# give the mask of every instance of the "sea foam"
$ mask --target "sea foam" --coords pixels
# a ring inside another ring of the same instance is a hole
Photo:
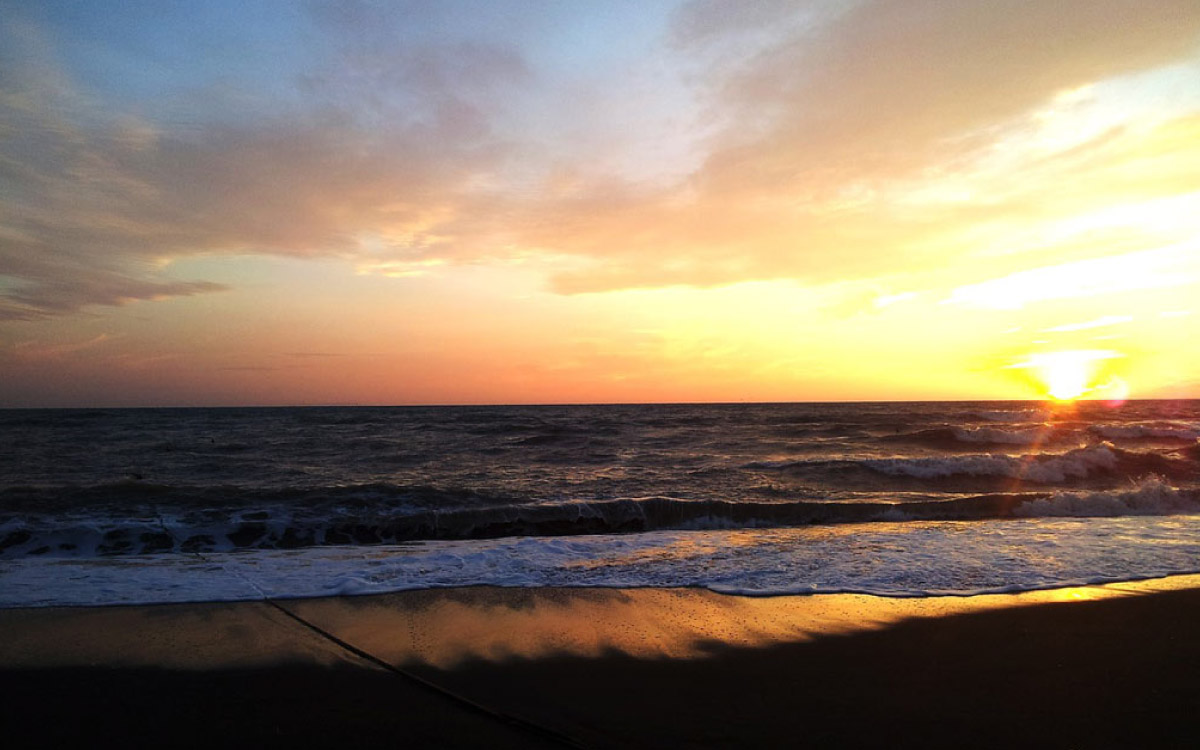
[[[0,565],[0,606],[90,605],[355,595],[455,586],[700,587],[726,593],[765,595],[853,592],[892,596],[958,595],[1023,590],[1200,572],[1200,516],[1145,517],[1129,516],[1114,518],[1053,518],[994,520],[983,522],[930,522],[726,531],[674,531],[564,538],[527,537],[493,540],[418,543],[402,546],[317,548],[74,560],[20,559]]]

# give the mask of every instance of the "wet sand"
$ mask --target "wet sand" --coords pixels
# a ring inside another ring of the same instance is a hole
[[[1200,634],[1200,575],[1144,582],[969,598],[891,599],[850,595],[762,598],[725,596],[699,590],[519,589],[477,588],[423,591],[383,596],[246,603],[0,611],[0,726],[8,745],[96,742],[99,737],[141,745],[236,746],[397,745],[415,747],[716,747],[721,746],[882,747],[1193,747],[1200,727]]]

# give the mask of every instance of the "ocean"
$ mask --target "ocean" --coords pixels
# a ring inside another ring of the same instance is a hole
[[[358,407],[0,410],[0,607],[241,600],[361,594],[456,586],[696,587],[747,595],[853,592],[901,596],[1006,592],[1200,572],[1200,401],[1131,401],[1123,404],[1000,402],[452,407]]]

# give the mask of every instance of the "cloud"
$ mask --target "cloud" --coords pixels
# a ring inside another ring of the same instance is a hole
[[[1107,296],[1125,292],[1176,287],[1194,283],[1198,280],[1196,258],[1200,242],[1192,241],[1161,248],[1026,270],[998,278],[956,288],[945,302],[967,307],[1001,310],[1018,310],[1029,304],[1051,300]],[[1105,325],[1125,320],[1113,315],[1082,326]],[[1046,331],[1076,330],[1080,327],[1064,326]]]
[[[1071,332],[1115,325],[1130,322],[1134,320],[1133,316],[1125,315],[1109,315],[1087,321],[1060,325],[1041,330],[1045,333],[1056,332]]]
[[[0,79],[0,178],[5,199],[0,208],[0,317],[22,320],[67,313],[85,306],[217,291],[225,286],[207,281],[172,279],[163,271],[173,259],[193,255],[246,254],[357,258],[382,255],[391,260],[418,261],[441,251],[446,241],[437,231],[470,203],[473,189],[504,161],[505,146],[490,133],[487,115],[475,100],[494,96],[501,81],[518,82],[523,71],[518,57],[495,47],[465,44],[405,50],[380,63],[383,50],[355,49],[353,58],[305,76],[300,84],[311,98],[307,110],[244,122],[202,122],[182,128],[108,110],[88,92],[79,89],[39,42],[11,59]],[[376,108],[341,100],[378,95]],[[387,97],[389,87],[408,97]]]
[[[31,24],[9,24],[0,76],[0,319],[25,320],[70,313],[82,307],[217,291],[221,284],[173,277],[170,261],[183,256],[253,254],[343,258],[357,268],[402,275],[444,265],[520,258],[543,263],[555,291],[570,293],[678,285],[707,286],[770,278],[845,279],[937,265],[971,247],[963,226],[991,226],[1031,212],[1071,214],[1080,200],[1119,200],[1091,175],[1149,192],[1177,190],[1193,161],[1195,124],[1160,123],[1152,134],[1119,125],[1049,152],[1027,149],[1034,113],[1063,91],[1189,58],[1200,34],[1200,6],[1190,0],[1085,0],[1051,3],[1005,1],[716,4],[706,0],[685,5],[664,34],[661,54],[680,76],[662,80],[663,93],[691,103],[678,135],[704,147],[691,172],[664,182],[615,173],[598,174],[586,151],[572,154],[564,132],[534,121],[537,112],[588,112],[589,101],[538,99],[561,94],[511,39],[430,4],[333,3],[313,5],[311,52],[277,91],[241,91],[254,108],[211,107],[212,86],[176,90],[169,118],[148,102],[122,109],[71,77],[52,40]],[[622,82],[601,70],[576,90],[612,102]],[[1152,139],[1161,140],[1161,167],[1122,172],[1110,165],[1143,158]],[[999,147],[1016,136],[1019,155],[996,167]],[[1056,188],[1062,178],[1081,185],[1074,199]],[[674,133],[654,133],[645,142],[664,142]],[[410,29],[435,17],[424,36]]]
[[[48,280],[5,292],[0,300],[0,321],[30,321],[76,311],[84,304],[96,304],[118,306],[141,300],[157,300],[226,290],[226,286],[210,282],[167,282],[138,279],[118,274],[108,274],[88,269],[80,269],[75,272],[68,271]]]
[[[1186,0],[1163,2],[1150,8],[1134,0],[1113,0],[1037,3],[1019,1],[945,3],[934,0],[911,0],[907,2],[861,3],[816,32],[804,29],[776,41],[745,68],[719,82],[724,107],[736,107],[743,121],[753,122],[767,115],[765,135],[715,154],[708,168],[714,178],[747,180],[770,190],[772,176],[784,185],[817,177],[838,178],[848,169],[890,173],[928,166],[931,148],[946,149],[962,138],[968,146],[975,132],[1017,116],[1062,91],[1113,76],[1165,64],[1194,52],[1200,28],[1200,9]]]
[[[22,362],[57,361],[71,356],[78,352],[93,349],[111,341],[113,337],[106,333],[102,333],[90,339],[73,342],[53,344],[47,344],[31,341],[17,342],[6,346],[0,351],[9,358]]]
[[[1063,3],[983,2],[862,2],[843,12],[811,13],[789,24],[780,7],[758,9],[730,22],[724,5],[702,2],[685,8],[677,32],[683,54],[699,55],[728,36],[761,44],[756,55],[723,56],[702,76],[713,109],[731,122],[695,175],[670,191],[646,194],[628,186],[599,185],[540,210],[542,221],[522,224],[527,242],[596,261],[593,266],[559,275],[555,286],[564,293],[677,283],[704,285],[740,279],[791,276],[822,280],[932,267],[972,249],[961,227],[1014,218],[1041,218],[1075,210],[1070,200],[1123,201],[1134,179],[1146,191],[1177,189],[1187,168],[1128,170],[1148,141],[1160,136],[1180,163],[1195,164],[1197,148],[1171,141],[1172,123],[1152,134],[1112,130],[1051,152],[1032,148],[1037,110],[1067,89],[1168,64],[1194,53],[1200,28],[1200,6],[1186,1],[1148,5],[1130,0]],[[929,200],[934,191],[961,175],[973,175],[963,199]],[[1015,137],[1022,151],[996,169],[998,146]],[[1114,195],[1115,171],[1128,171]],[[1062,179],[1073,179],[1074,191],[1061,191]],[[913,203],[922,190],[928,199]]]

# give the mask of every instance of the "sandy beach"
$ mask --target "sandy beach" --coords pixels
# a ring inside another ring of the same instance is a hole
[[[129,607],[0,610],[0,709],[7,738],[20,744],[94,741],[99,735],[144,744],[251,746],[273,741],[316,746],[355,743],[450,747],[807,746],[1190,747],[1199,726],[1200,640],[1193,635],[1200,604],[1200,575],[1010,595],[893,599],[854,595],[751,598],[680,589],[448,589],[366,597]]]

